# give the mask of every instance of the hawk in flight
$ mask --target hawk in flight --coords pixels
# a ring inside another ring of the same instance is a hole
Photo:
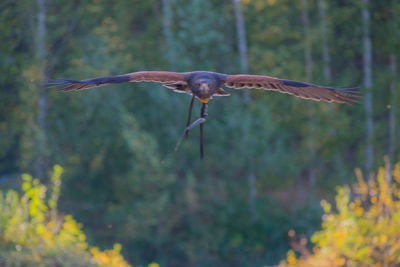
[[[62,88],[59,91],[71,91],[88,89],[94,87],[98,87],[114,83],[133,82],[157,82],[161,83],[166,87],[180,93],[192,94],[185,131],[185,135],[187,138],[189,130],[200,124],[200,157],[204,158],[203,133],[203,124],[207,115],[207,103],[215,96],[230,96],[221,86],[237,89],[252,88],[264,90],[276,91],[293,95],[301,98],[321,101],[343,103],[349,104],[356,101],[359,96],[354,88],[340,88],[328,87],[265,76],[253,75],[230,75],[212,72],[200,71],[180,73],[176,72],[150,71],[142,71],[121,75],[95,78],[84,80],[57,80],[48,85]],[[195,98],[202,102],[200,118],[191,123],[191,115],[193,104]]]

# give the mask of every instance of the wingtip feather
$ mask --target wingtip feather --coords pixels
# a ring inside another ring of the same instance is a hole
[[[48,88],[57,88],[57,92],[64,92],[82,89],[87,85],[91,84],[85,81],[76,80],[66,79],[61,79],[53,80],[55,79],[50,79],[47,81],[51,81],[46,84],[47,89]]]

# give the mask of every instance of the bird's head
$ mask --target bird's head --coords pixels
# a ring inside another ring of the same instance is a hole
[[[216,91],[217,88],[216,83],[213,79],[205,78],[199,78],[194,81],[193,88],[196,95],[198,97],[202,99],[207,99],[211,97]]]

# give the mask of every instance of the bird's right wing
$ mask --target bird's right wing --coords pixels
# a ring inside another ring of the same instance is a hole
[[[321,86],[313,84],[282,79],[266,76],[241,74],[243,75],[230,75],[227,77],[224,85],[228,87],[236,89],[251,88],[266,90],[276,91],[293,95],[301,98],[314,100],[318,101],[322,100],[322,101],[342,103],[347,103],[358,102],[358,98],[360,97],[356,88],[340,88]]]
[[[176,72],[154,71],[144,71],[140,72],[135,72],[121,75],[113,76],[101,77],[83,80],[70,80],[68,79],[56,80],[48,84],[49,86],[54,87],[59,87],[61,91],[69,91],[89,89],[89,88],[96,87],[104,86],[110,84],[116,83],[131,82],[155,82],[164,83],[181,82],[185,82],[184,75],[181,73]]]

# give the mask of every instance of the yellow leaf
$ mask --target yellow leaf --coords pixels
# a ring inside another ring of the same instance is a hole
[[[290,264],[296,264],[297,261],[296,256],[293,250],[289,250],[287,254],[287,262]]]

